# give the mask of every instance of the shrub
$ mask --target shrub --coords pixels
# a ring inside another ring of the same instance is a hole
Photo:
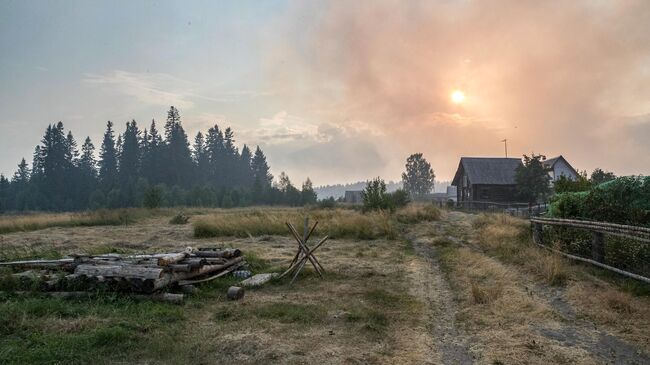
[[[322,208],[326,209],[331,208],[335,208],[336,204],[334,197],[328,197],[330,198],[323,199],[318,202],[319,209],[320,208]]]
[[[172,218],[169,223],[171,224],[175,224],[182,225],[187,224],[189,220],[189,216],[186,215],[182,212],[180,212],[173,217]]]
[[[146,190],[144,195],[143,204],[146,208],[150,209],[154,209],[160,207],[162,200],[164,191],[163,191],[162,187],[158,186],[152,186]]]

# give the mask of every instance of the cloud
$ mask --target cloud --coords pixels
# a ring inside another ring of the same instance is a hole
[[[131,97],[135,97],[138,101],[148,104],[167,107],[173,105],[179,108],[183,108],[188,109],[194,107],[195,103],[191,100],[193,95],[188,90],[191,88],[192,84],[164,73],[135,73],[119,70],[115,70],[102,74],[86,74],[83,81],[92,84],[107,86],[116,91]]]
[[[374,133],[357,133],[355,143],[381,144],[382,155],[391,155],[381,173],[398,176],[406,155],[420,151],[433,162],[440,178],[449,178],[461,155],[502,155],[502,138],[508,138],[510,153],[516,155],[533,152],[565,155],[577,168],[590,169],[600,166],[624,172],[650,173],[648,159],[643,156],[648,151],[636,139],[650,140],[645,123],[636,126],[620,123],[627,116],[650,112],[650,3],[645,1],[605,2],[576,1],[568,2],[498,1],[439,2],[417,1],[405,3],[382,0],[370,2],[297,3],[287,18],[288,24],[283,39],[271,45],[270,88],[281,88],[296,107],[295,112],[345,129],[347,121],[354,120]],[[462,89],[468,96],[461,106],[448,102],[453,89]],[[617,146],[601,130],[612,130],[631,146]],[[361,151],[349,151],[349,159],[358,158]]]

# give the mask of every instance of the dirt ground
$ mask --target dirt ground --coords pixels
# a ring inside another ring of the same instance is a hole
[[[549,287],[522,270],[491,257],[473,244],[476,239],[471,225],[472,215],[450,211],[441,221],[405,225],[399,240],[331,239],[317,254],[326,271],[323,281],[309,270],[293,285],[283,282],[248,291],[244,299],[236,302],[226,301],[218,283],[205,289],[217,293],[192,299],[183,306],[184,320],[162,358],[143,349],[129,355],[129,361],[140,363],[190,363],[201,364],[224,363],[254,364],[262,363],[311,364],[574,364],[650,364],[647,344],[633,342],[584,316],[569,295],[576,292],[570,287]],[[2,250],[21,249],[43,250],[54,249],[65,254],[117,249],[132,252],[150,252],[178,248],[220,245],[240,248],[246,254],[251,252],[274,271],[286,267],[297,249],[294,240],[284,236],[202,239],[193,238],[191,225],[170,225],[167,217],[156,217],[128,226],[56,228],[0,235]],[[477,303],[473,285],[476,280],[480,283],[500,281],[499,291],[492,300]]]

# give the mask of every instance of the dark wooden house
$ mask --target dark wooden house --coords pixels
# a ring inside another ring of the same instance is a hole
[[[518,166],[522,165],[521,159],[515,158],[494,158],[472,157],[462,157],[451,185],[456,186],[457,190],[457,200],[459,203],[468,201],[473,202],[487,202],[508,203],[517,201],[516,196],[516,189],[515,172]]]

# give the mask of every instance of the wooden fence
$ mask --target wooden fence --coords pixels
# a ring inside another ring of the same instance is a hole
[[[545,213],[548,208],[548,204],[544,203],[537,204],[533,204],[513,202],[505,203],[501,202],[479,201],[460,201],[455,203],[457,209],[473,211],[502,212],[515,216],[525,217],[536,216]]]
[[[535,217],[530,219],[532,227],[533,242],[538,245],[569,258],[589,263],[594,265],[650,284],[650,278],[629,272],[604,264],[605,250],[604,239],[605,235],[610,235],[634,240],[648,244],[650,244],[650,228],[617,224],[612,223],[578,220],[573,219],[541,218]],[[592,235],[591,248],[591,258],[586,258],[579,256],[569,254],[544,245],[543,238],[543,225],[556,226],[560,226],[590,231]]]

